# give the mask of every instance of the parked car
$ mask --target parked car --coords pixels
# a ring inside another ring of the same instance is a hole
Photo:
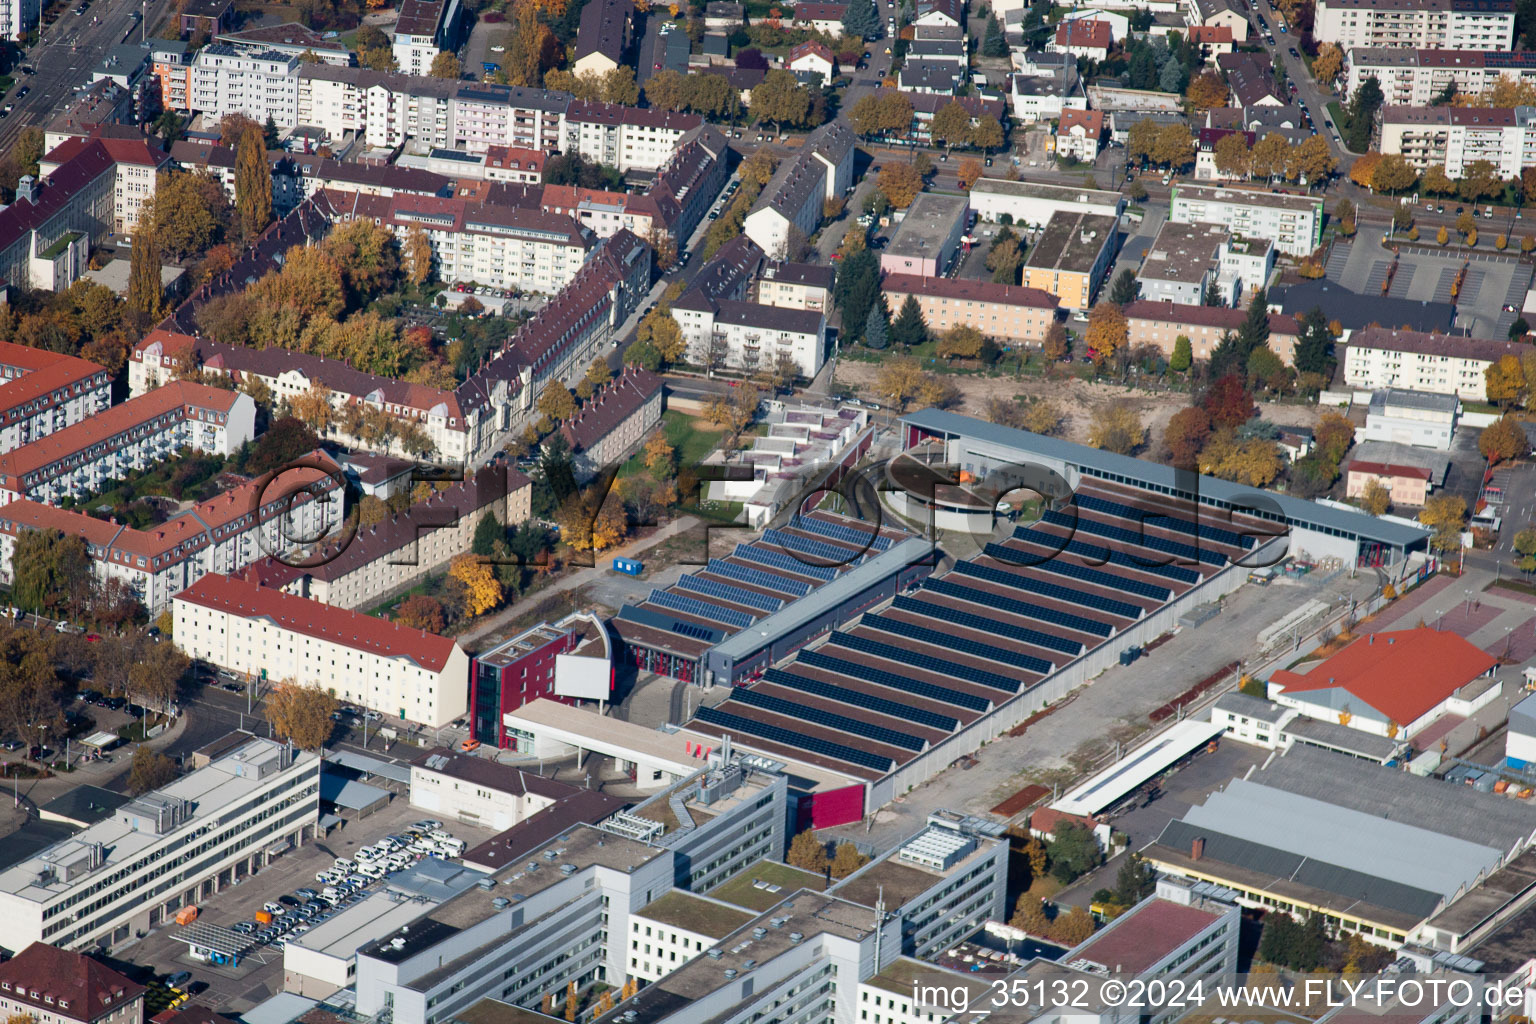
[[[243,934],[252,934],[257,930],[257,926],[253,922],[243,921],[230,926],[232,931]]]
[[[284,895],[278,897],[277,902],[287,908],[297,908],[301,902],[292,895]]]
[[[294,895],[302,899],[311,899],[317,895],[316,891],[310,888],[301,888],[294,891]]]
[[[429,832],[434,829],[441,829],[444,822],[433,819],[424,819],[413,823],[410,827],[425,832]]]
[[[263,904],[263,910],[275,917],[281,917],[287,913],[287,908],[279,902],[270,901]]]

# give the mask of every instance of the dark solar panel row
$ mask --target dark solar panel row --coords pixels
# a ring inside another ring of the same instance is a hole
[[[720,622],[740,628],[746,628],[756,621],[754,617],[744,612],[669,591],[657,589],[653,589],[648,596],[647,602],[679,612],[708,620]]]
[[[1022,687],[1021,680],[972,666],[957,663],[856,634],[833,632],[832,641],[848,649],[927,671],[943,677],[947,676],[1016,694]]]
[[[860,529],[844,523],[836,523],[810,516],[802,516],[798,514],[787,524],[793,528],[813,533],[878,553],[887,550],[891,544],[891,539],[880,534],[877,527],[872,526],[866,529]]]
[[[1253,538],[1218,527],[1174,517],[1170,514],[1137,508],[1133,506],[1095,495],[1078,494],[1073,497],[1073,503],[1087,510],[1108,513],[1137,522],[1144,522],[1154,527],[1196,536],[1214,542],[1233,546],[1245,550],[1253,546]]]
[[[853,662],[826,652],[838,649],[831,644],[816,650],[802,651],[795,662],[835,673],[978,712],[986,712],[993,704],[980,696],[896,674],[862,662]]]
[[[858,564],[865,556],[864,551],[861,547],[852,549],[774,529],[764,531],[761,541],[798,552],[817,560],[817,564],[825,563],[830,566],[841,566]]]
[[[729,630],[708,628],[699,624],[679,620],[656,608],[638,606],[626,603],[621,609],[617,618],[652,628],[711,643],[718,643],[730,635]]]
[[[678,579],[677,587],[745,606],[759,609],[770,614],[781,609],[785,602],[781,599],[761,594],[753,591],[712,580],[685,574]]]
[[[904,621],[876,615],[867,615],[860,621],[863,625],[922,643],[983,659],[1009,665],[1042,675],[1052,672],[1055,666],[1047,660],[946,633]]]
[[[1188,585],[1198,584],[1202,577],[1197,571],[1183,566],[1171,565],[1148,565],[1127,552],[1114,550],[1074,538],[1063,546],[1061,537],[1028,527],[1017,527],[1012,535],[1017,539],[1075,555],[1095,562],[1115,565],[1169,579]]]
[[[737,688],[733,695],[734,700],[785,717],[802,720],[838,732],[845,732],[887,745],[920,752],[928,745],[922,738],[815,707],[804,705],[770,694],[749,688]]]
[[[894,608],[927,616],[962,627],[989,634],[996,634],[1024,643],[1075,656],[1083,653],[1083,644],[1079,641],[989,618],[947,606],[900,594],[893,602]]]
[[[766,549],[743,543],[737,545],[733,552],[733,556],[793,573],[828,582],[837,575],[836,569],[823,566],[810,565],[784,553]]]
[[[717,558],[712,558],[706,568],[711,573],[727,577],[745,583],[798,597],[802,597],[812,589],[812,585],[802,580],[792,579],[733,563]]]
[[[959,719],[952,716],[940,714],[825,681],[797,675],[785,670],[770,668],[764,673],[764,680],[769,683],[864,709],[877,713],[952,733],[959,727]]]
[[[773,725],[758,722],[715,707],[704,706],[699,709],[696,716],[699,720],[722,728],[755,736],[791,747],[801,749],[884,773],[892,770],[896,765],[894,759],[844,745],[809,736]]]
[[[1142,609],[1136,605],[1095,594],[1083,592],[1037,577],[1008,571],[967,561],[960,561],[954,567],[953,574],[967,575],[1011,588],[1017,589],[1129,619],[1142,618]]]
[[[1202,548],[1115,524],[1071,516],[1058,511],[1047,511],[1043,517],[1045,521],[1081,532],[1118,541],[1122,543],[1158,551],[1183,560],[1219,566],[1226,564],[1227,556],[1211,548]]]
[[[1113,635],[1115,629],[1107,623],[1051,608],[1041,606],[966,586],[947,578],[930,578],[922,582],[922,589],[1022,616],[1035,619],[1092,635],[1107,638]]]
[[[1172,596],[1172,590],[1168,587],[1129,579],[1069,562],[1058,558],[1036,561],[1032,554],[989,542],[984,549],[984,553],[1000,561],[1024,565],[1112,590],[1120,590],[1158,601],[1168,601]]]

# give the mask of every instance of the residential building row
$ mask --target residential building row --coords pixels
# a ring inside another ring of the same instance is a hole
[[[1245,309],[1174,303],[1167,301],[1136,300],[1124,308],[1128,326],[1128,345],[1133,348],[1143,345],[1153,346],[1170,358],[1181,335],[1190,338],[1193,359],[1208,360],[1225,335],[1239,331],[1247,315]],[[1272,312],[1269,317],[1270,333],[1267,346],[1284,362],[1291,365],[1301,328],[1295,317]]]
[[[399,723],[419,723],[431,728],[441,728],[465,714],[469,657],[454,640],[261,585],[239,576],[210,572],[172,599],[175,644],[189,657],[248,678],[325,687],[336,699],[372,709]]]
[[[146,469],[186,449],[229,457],[256,436],[255,403],[245,394],[179,380],[98,413],[65,428],[0,455],[0,505],[25,497],[53,506],[68,498],[81,499],[133,471]]]
[[[152,618],[169,608],[172,597],[208,572],[238,573],[261,558],[284,558],[298,561],[308,558],[310,545],[340,530],[343,516],[344,492],[338,467],[322,452],[314,452],[292,467],[264,475],[193,506],[158,525],[142,529],[28,499],[14,500],[0,506],[0,580],[9,585],[15,578],[14,551],[21,535],[30,531],[47,531],[83,539],[94,576],[100,581],[119,580],[138,598]]]
[[[1378,80],[1387,106],[1427,106],[1449,91],[1452,95],[1474,96],[1488,91],[1504,76],[1521,82],[1536,79],[1536,52],[1435,49],[1421,49],[1398,46],[1358,46],[1349,50],[1345,82],[1350,95],[1372,76]]]
[[[617,377],[597,389],[574,416],[561,425],[560,431],[573,455],[573,470],[578,482],[583,482],[608,469],[616,469],[627,456],[636,449],[661,420],[664,380],[660,375],[633,364],[624,366]]]
[[[1512,50],[1514,41],[1515,7],[1513,0],[1318,0],[1314,16],[1313,34],[1318,41],[1335,43],[1347,52],[1356,47],[1382,47],[1498,51]]]
[[[1486,370],[1505,356],[1520,357],[1528,348],[1511,342],[1378,327],[1371,327],[1350,332],[1337,347],[1345,384],[1355,389],[1372,390],[1395,387],[1415,391],[1457,396],[1464,402],[1487,403]]]
[[[1419,172],[1439,164],[1452,179],[1464,177],[1468,166],[1477,161],[1491,162],[1500,177],[1518,177],[1522,168],[1536,162],[1536,107],[1498,108],[1409,106],[1386,106],[1379,113],[1379,150],[1383,153],[1400,155]]]
[[[850,128],[838,121],[831,121],[812,132],[796,152],[782,161],[745,218],[743,233],[772,259],[784,259],[788,256],[792,239],[807,240],[821,223],[825,202],[843,199],[852,188],[853,160],[855,138]]]
[[[111,375],[102,367],[87,360],[46,350],[5,342],[0,344],[0,450],[14,449],[73,425],[107,408],[111,402]]]

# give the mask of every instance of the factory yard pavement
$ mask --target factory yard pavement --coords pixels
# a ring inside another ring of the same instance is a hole
[[[1252,657],[1258,632],[1307,599],[1367,598],[1379,585],[1373,576],[1340,574],[1331,580],[1276,583],[1267,588],[1244,586],[1223,600],[1221,614],[1197,628],[1185,630],[1130,666],[1113,666],[1075,693],[1074,699],[1031,727],[1024,737],[1002,737],[978,751],[978,763],[969,770],[947,770],[861,822],[829,830],[832,838],[850,839],[883,851],[919,830],[930,813],[942,809],[982,814],[1029,783],[1066,784],[1111,752],[1115,743],[1131,743],[1147,729],[1149,713],[1226,665]],[[1234,678],[1211,689],[1208,700],[1236,684]]]

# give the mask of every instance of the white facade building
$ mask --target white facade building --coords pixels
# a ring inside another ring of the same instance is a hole
[[[1297,257],[1309,256],[1322,241],[1323,203],[1321,198],[1273,194],[1267,191],[1245,190],[1199,185],[1174,184],[1171,195],[1169,221],[1175,223],[1209,222],[1222,225],[1235,235],[1270,240],[1280,252]]]
[[[1536,109],[1525,107],[1510,109],[1460,107],[1420,107],[1389,106],[1380,110],[1380,152],[1400,155],[1419,172],[1440,164],[1451,179],[1464,177],[1469,165],[1477,161],[1491,162],[1500,177],[1519,177],[1522,168],[1536,163]]]
[[[7,342],[0,344],[0,451],[9,451],[82,421],[108,408],[111,403],[111,377],[103,367],[83,359]]]
[[[298,57],[274,51],[247,55],[226,44],[214,44],[200,50],[192,64],[190,106],[215,125],[228,114],[241,113],[262,124],[270,117],[280,129],[298,125],[298,72],[301,62]]]
[[[840,122],[833,121],[813,131],[795,155],[783,161],[744,220],[744,233],[772,259],[785,259],[792,230],[808,239],[820,224],[825,200],[844,198],[852,186],[854,139],[852,131]]]
[[[37,941],[68,948],[121,943],[138,932],[166,923],[180,907],[192,905],[267,865],[279,853],[311,836],[318,822],[320,757],[268,739],[250,736],[198,770],[121,806],[114,815],[21,860],[0,873],[0,910],[6,922],[7,941],[18,948]]]
[[[1401,47],[1455,50],[1507,51],[1513,48],[1515,15],[1513,0],[1318,0],[1315,9],[1313,35],[1318,41],[1335,43],[1347,52],[1356,47]]]
[[[1376,390],[1372,395],[1361,440],[1390,442],[1449,451],[1461,409],[1461,402],[1455,395],[1417,392],[1395,388]]]
[[[455,641],[220,574],[210,573],[172,600],[175,644],[191,657],[249,677],[324,687],[340,700],[359,704],[396,719],[438,729],[466,713],[469,657]]]
[[[978,219],[996,222],[1006,215],[1013,224],[1042,229],[1057,210],[1103,216],[1118,217],[1125,207],[1125,197],[1117,192],[1077,187],[983,177],[974,183],[970,192],[970,208]]]
[[[747,370],[772,367],[781,357],[793,360],[798,375],[813,378],[825,359],[825,315],[819,311],[790,309],[730,300],[713,301],[696,293],[675,303],[672,312],[683,333],[691,361],[704,365],[729,367]]]
[[[409,805],[444,818],[502,831],[511,828],[532,815],[553,805],[571,792],[570,787],[537,774],[438,746],[418,756],[410,764]]]
[[[655,170],[667,162],[678,147],[682,136],[704,122],[699,116],[656,109],[645,109],[596,102],[576,101],[565,112],[561,153],[577,153],[585,159],[614,167],[624,174],[632,170]]]
[[[1423,50],[1393,45],[1389,47],[1357,47],[1348,51],[1346,85],[1350,95],[1370,77],[1376,77],[1382,90],[1386,106],[1429,106],[1449,88],[1456,95],[1473,96],[1489,91],[1502,76],[1521,81],[1536,80],[1536,55],[1528,51],[1502,52],[1492,56],[1482,50]]]
[[[1346,385],[1359,389],[1401,388],[1413,391],[1456,396],[1467,402],[1487,403],[1486,369],[1507,355],[1519,358],[1529,347],[1510,342],[1374,327],[1351,332],[1339,348]]]

